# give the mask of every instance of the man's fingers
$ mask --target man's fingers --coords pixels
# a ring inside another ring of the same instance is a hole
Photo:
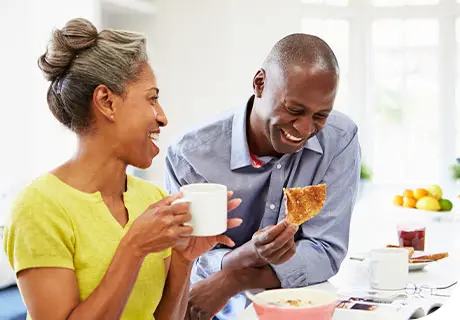
[[[229,238],[228,236],[224,235],[218,235],[216,239],[219,244],[221,244],[225,245],[229,247],[234,247],[235,245],[234,241]]]
[[[284,219],[283,221],[268,230],[265,231],[259,234],[255,235],[254,239],[256,243],[256,244],[261,245],[267,244],[271,242],[285,230],[288,224]]]
[[[229,201],[228,200],[227,206],[227,210],[230,211],[231,211],[238,207],[242,202],[242,200],[238,198],[234,199],[233,199]]]
[[[243,221],[242,219],[238,218],[234,218],[232,219],[228,219],[227,222],[227,228],[230,229],[235,228],[241,225]]]
[[[291,242],[294,237],[295,234],[298,229],[299,228],[295,225],[290,224],[282,231],[280,235],[279,235],[271,242],[263,246],[263,250],[267,252],[269,255],[273,254],[283,248],[290,242]]]
[[[291,254],[295,253],[296,249],[296,243],[293,241],[291,241],[270,256],[269,259],[273,264],[280,264],[286,261],[284,259],[290,251]]]
[[[288,248],[290,249],[286,251],[278,260],[277,264],[280,264],[285,262],[289,260],[295,254],[296,250],[296,246],[295,245]]]
[[[230,199],[233,195],[233,191],[228,191],[227,194],[228,199]]]

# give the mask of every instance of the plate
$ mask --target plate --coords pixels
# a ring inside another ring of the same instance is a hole
[[[425,267],[435,261],[430,261],[432,262],[427,262],[413,263],[409,263],[409,271],[419,271],[424,269]]]
[[[427,266],[436,261],[430,261],[428,262],[409,263],[409,271],[418,271],[422,270]],[[351,256],[350,258],[351,260],[355,260],[363,262],[370,258],[368,253],[365,254],[361,254],[357,256]],[[423,251],[415,251],[413,257],[421,256],[427,254]]]

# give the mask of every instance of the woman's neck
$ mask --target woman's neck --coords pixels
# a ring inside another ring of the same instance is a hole
[[[81,191],[88,193],[93,193],[99,191],[105,197],[110,197],[119,198],[126,190],[126,169],[127,165],[114,154],[110,146],[97,139],[85,138],[78,138],[78,148],[74,157],[52,172],[56,176],[69,185]]]

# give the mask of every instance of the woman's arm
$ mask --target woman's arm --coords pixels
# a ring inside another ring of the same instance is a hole
[[[136,220],[121,241],[101,282],[84,301],[80,301],[80,295],[75,272],[70,269],[54,267],[49,268],[45,266],[33,267],[18,272],[18,282],[29,313],[34,320],[89,319],[116,319],[120,318],[136,281],[142,263],[146,255],[153,252],[160,252],[189,237],[192,231],[191,227],[182,225],[191,219],[187,204],[183,203],[170,205],[177,197],[167,197],[152,205],[140,216]],[[52,261],[50,256],[50,266]]]
[[[122,240],[101,283],[89,296],[86,300],[80,302],[79,290],[74,270],[59,268],[33,268],[24,270],[18,273],[18,283],[28,311],[34,320],[89,319],[116,319],[120,318],[135,282],[141,265],[144,258],[140,255],[135,255],[127,240]]]
[[[155,312],[155,318],[159,320],[174,319],[184,319],[185,313],[187,308],[190,283],[190,276],[193,262],[185,259],[179,254],[177,254],[173,249],[171,257],[165,260],[165,264],[167,268],[167,274],[168,274],[165,287],[161,301]]]

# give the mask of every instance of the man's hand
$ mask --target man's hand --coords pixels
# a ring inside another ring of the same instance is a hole
[[[283,220],[275,226],[269,226],[255,233],[251,241],[256,254],[259,258],[267,264],[273,264],[275,265],[283,263],[290,259],[296,252],[296,244],[294,240],[294,236],[298,229],[298,226],[287,222],[286,220]]]
[[[255,233],[252,239],[238,248],[230,252],[223,258],[222,265],[223,269],[239,269],[247,267],[261,267],[270,264],[280,264],[290,259],[295,254],[296,248],[296,244],[294,240],[294,236],[299,227],[291,224],[284,220],[275,226],[269,226]]]
[[[207,320],[212,319],[214,315],[224,308],[230,298],[238,292],[227,294],[227,289],[223,285],[222,272],[219,273],[198,282],[192,285],[190,293],[188,306],[185,318],[187,320]]]

